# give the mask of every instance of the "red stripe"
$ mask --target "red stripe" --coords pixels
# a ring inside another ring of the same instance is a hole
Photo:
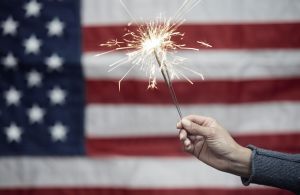
[[[187,154],[183,152],[182,147],[178,138],[176,137],[137,137],[133,138],[88,138],[86,143],[87,153],[92,156],[97,155],[117,155],[140,156],[186,156]],[[293,153],[300,153],[300,133],[293,133],[289,134],[283,134],[261,135],[251,135],[235,136],[236,141],[240,144],[244,146],[250,144],[267,149],[278,151]]]
[[[175,185],[173,189],[137,189],[115,188],[89,188],[85,187],[77,188],[46,188],[38,189],[34,188],[18,189],[0,189],[0,195],[188,195],[217,195],[263,195],[292,195],[294,194],[285,190],[270,188],[248,188],[246,187],[234,189],[225,189],[211,188],[189,189],[178,189]]]
[[[300,48],[300,27],[300,23],[286,23],[282,24],[276,23],[278,24],[219,24],[207,25],[203,24],[199,25],[191,24],[187,24],[180,27],[177,31],[185,32],[185,37],[183,41],[179,41],[179,43],[186,43],[188,47],[193,47],[197,48],[202,47],[195,41],[205,41],[212,45],[214,49],[237,49],[246,48],[250,49],[273,48]],[[94,51],[107,50],[107,48],[99,47],[99,44],[104,43],[111,39],[116,39],[121,40],[126,28],[133,30],[137,27],[128,27],[123,25],[121,26],[87,26],[83,28],[83,51]],[[173,39],[177,42],[178,40]]]
[[[192,85],[186,82],[174,82],[174,86],[178,100],[181,104],[202,103],[239,103],[269,101],[300,101],[300,78],[290,78],[288,79],[268,79],[262,80],[222,81],[200,81]],[[86,95],[88,103],[132,103],[155,104],[165,104],[172,103],[170,95],[164,82],[158,83],[158,90],[147,90],[148,81],[144,81],[126,80],[122,82],[121,91],[118,90],[118,81],[100,80],[88,80],[86,83]]]

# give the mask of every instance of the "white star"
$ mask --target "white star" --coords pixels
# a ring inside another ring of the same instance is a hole
[[[15,35],[17,31],[18,23],[17,21],[14,21],[12,17],[10,17],[5,20],[7,21],[2,22],[1,27],[2,25],[3,30],[3,34],[6,35],[6,34]]]
[[[38,39],[37,39],[35,35],[31,35],[28,39],[24,40],[23,44],[25,47],[25,53],[28,54],[32,53],[34,54],[38,54],[40,50],[41,44],[42,46],[42,41]]]
[[[51,21],[52,22],[47,23],[46,27],[48,28],[48,35],[51,36],[61,36],[63,34],[64,24],[64,23],[57,18],[56,18]]]
[[[7,56],[1,59],[2,64],[8,68],[15,68],[17,65],[18,61],[16,57],[13,57],[15,56],[11,53],[8,53]]]
[[[15,123],[11,123],[10,126],[5,128],[5,134],[6,132],[8,142],[14,142],[12,141],[19,142],[21,141],[21,136],[22,132],[21,128],[16,125]]]
[[[26,14],[25,12],[26,17],[35,16],[33,17],[37,17],[41,14],[40,13],[42,7],[41,3],[39,3],[35,0],[31,0],[31,1],[27,3],[24,6],[24,10],[25,8]]]
[[[45,59],[45,62],[49,69],[54,70],[58,70],[62,67],[63,63],[63,59],[56,54],[52,54],[51,56]]]
[[[27,75],[27,79],[28,85],[30,87],[36,87],[41,85],[42,77],[40,73],[34,70],[30,71]]]
[[[36,105],[35,105],[29,109],[28,110],[28,116],[31,123],[38,123],[42,121],[45,114],[45,111],[43,109]]]
[[[55,125],[51,127],[50,126],[50,131],[52,139],[54,142],[59,141],[65,141],[66,137],[67,131],[66,127],[60,123],[55,123]]]
[[[50,91],[48,95],[49,95],[50,100],[52,104],[63,104],[65,101],[66,96],[66,92],[60,88],[58,87],[56,87],[51,90]]]
[[[8,106],[9,105],[13,105],[11,104],[17,105],[19,104],[21,96],[21,93],[18,91],[13,87],[12,87],[7,91],[5,93],[5,98]]]

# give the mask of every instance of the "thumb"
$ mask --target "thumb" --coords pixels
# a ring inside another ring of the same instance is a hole
[[[183,127],[183,129],[185,129],[189,134],[196,135],[200,135],[205,137],[209,136],[210,132],[211,134],[211,129],[207,127],[202,126],[187,119],[183,118],[181,121],[181,123]]]

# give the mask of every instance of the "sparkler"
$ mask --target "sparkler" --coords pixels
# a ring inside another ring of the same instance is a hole
[[[181,18],[201,1],[199,0],[185,0],[174,16],[168,19],[164,18],[161,16],[150,22],[143,24],[138,24],[137,21],[130,12],[123,0],[120,0],[120,2],[128,14],[132,19],[134,23],[138,26],[136,30],[127,30],[121,40],[113,39],[115,40],[110,40],[100,46],[111,48],[111,50],[97,55],[98,56],[121,50],[126,50],[126,57],[123,58],[109,65],[110,69],[108,71],[112,71],[121,66],[127,64],[132,64],[132,65],[119,81],[119,91],[121,86],[121,83],[131,70],[138,66],[142,72],[143,70],[149,79],[148,89],[152,89],[157,88],[157,73],[161,73],[168,88],[175,106],[178,112],[180,118],[182,118],[181,110],[171,81],[175,78],[179,79],[183,78],[192,84],[194,83],[184,74],[182,70],[188,71],[197,75],[204,79],[203,74],[191,69],[184,63],[187,59],[176,55],[178,49],[198,51],[200,49],[186,47],[186,45],[182,43],[176,43],[173,39],[183,40],[185,34],[177,31],[178,27],[183,24],[185,20]],[[202,41],[198,41],[196,42],[206,47],[211,47],[211,45]]]

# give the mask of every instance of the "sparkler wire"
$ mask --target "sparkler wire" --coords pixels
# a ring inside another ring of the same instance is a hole
[[[180,119],[184,118],[182,116],[182,113],[176,96],[175,91],[172,84],[169,73],[168,68],[167,70],[166,65],[163,65],[160,59],[156,50],[154,50],[155,57],[158,64],[160,68],[162,75],[167,86],[170,94],[172,98],[174,104],[176,108],[180,118]]]

